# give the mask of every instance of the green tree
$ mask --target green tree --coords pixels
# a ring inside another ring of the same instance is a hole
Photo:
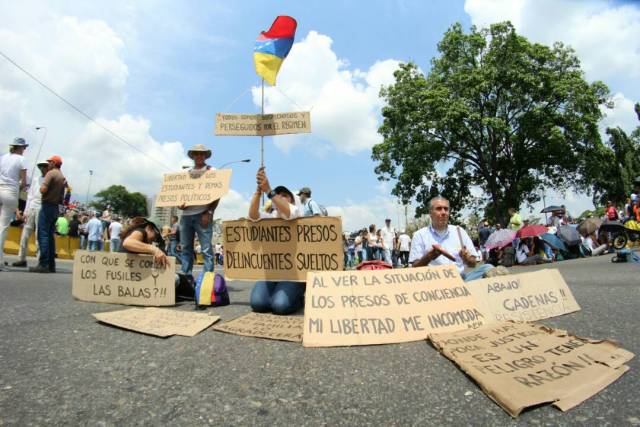
[[[433,59],[430,72],[425,76],[414,63],[402,64],[395,74],[396,83],[380,91],[387,104],[382,111],[384,121],[379,130],[385,140],[373,148],[372,157],[377,163],[375,170],[381,180],[397,180],[392,192],[406,203],[414,197],[418,204],[417,215],[427,212],[427,201],[437,193],[451,199],[453,213],[475,203],[485,208],[485,215],[495,221],[506,222],[508,207],[518,207],[524,202],[533,203],[539,200],[539,189],[543,187],[586,189],[589,185],[585,178],[586,158],[602,145],[596,124],[602,115],[600,106],[607,103],[609,89],[601,82],[589,83],[585,81],[578,59],[570,48],[558,43],[550,47],[530,42],[518,34],[510,23],[504,22],[479,31],[473,26],[469,34],[464,33],[460,24],[453,24],[438,45],[439,56]],[[472,199],[470,191],[473,185],[484,191],[479,200]],[[438,175],[438,168],[449,168],[444,176]]]
[[[100,210],[104,210],[107,206],[111,206],[113,212],[131,217],[136,216],[147,216],[146,202],[146,198],[144,194],[137,192],[130,193],[123,185],[113,185],[102,190],[95,195],[99,200],[94,201],[90,204]]]
[[[593,202],[595,206],[602,206],[609,200],[619,206],[624,204],[633,187],[633,181],[635,177],[640,175],[640,125],[630,136],[620,128],[607,128],[606,132],[609,136],[608,143],[601,147],[591,159],[589,171],[591,173]],[[635,109],[640,121],[640,104],[636,104]]]

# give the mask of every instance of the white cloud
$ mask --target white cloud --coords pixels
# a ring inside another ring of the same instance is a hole
[[[618,92],[612,98],[614,105],[613,109],[601,108],[606,117],[599,123],[600,129],[604,139],[608,139],[604,132],[607,127],[614,127],[618,126],[628,133],[631,133],[634,129],[640,125],[634,109],[634,102],[623,95],[622,93]]]
[[[145,117],[134,117],[122,112],[129,69],[123,59],[124,42],[104,20],[83,20],[50,12],[37,12],[37,25],[10,25],[0,31],[0,50],[55,91],[140,150],[136,151],[77,113],[8,62],[0,57],[0,141],[8,142],[16,136],[24,136],[31,145],[25,154],[30,164],[34,164],[39,145],[45,133],[36,131],[34,126],[45,126],[47,131],[40,159],[56,154],[61,155],[64,161],[63,171],[71,184],[75,200],[84,201],[88,190],[92,194],[113,184],[123,184],[131,191],[139,191],[151,196],[158,190],[162,174],[176,169],[187,160],[182,143],[157,141],[151,134],[151,123]],[[23,11],[16,8],[8,12],[14,15],[21,15]],[[94,171],[89,189],[89,169]]]
[[[312,135],[287,135],[274,138],[274,144],[285,152],[304,143],[306,148],[315,153],[319,148],[322,152],[330,149],[349,154],[353,154],[370,148],[381,141],[381,137],[377,132],[382,101],[378,96],[381,85],[388,85],[394,82],[393,73],[398,66],[399,61],[388,59],[374,63],[368,70],[350,69],[348,61],[338,58],[331,47],[332,41],[330,37],[311,31],[302,41],[294,44],[278,75],[277,88],[265,86],[265,112],[284,112],[299,108],[311,109]],[[261,103],[260,88],[255,86],[252,90],[254,103],[259,107]],[[312,142],[313,148],[309,147]]]
[[[465,0],[465,10],[470,16],[473,24],[481,28],[498,21],[510,20],[519,32],[534,41],[549,45],[556,41],[560,41],[571,46],[576,50],[588,78],[604,80],[613,78],[634,79],[640,78],[640,8],[633,5],[612,6],[611,2],[597,1],[546,0]]]

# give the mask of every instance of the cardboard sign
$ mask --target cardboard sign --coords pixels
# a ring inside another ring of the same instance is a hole
[[[146,306],[166,306],[175,304],[175,258],[168,257],[169,265],[165,268],[156,268],[152,256],[121,253],[91,252],[80,250],[75,253],[73,271],[72,296],[80,300],[94,302]]]
[[[155,308],[129,308],[131,309],[91,314],[99,321],[122,328],[155,336],[164,337],[175,335],[179,335],[192,337],[210,326],[218,320],[220,316],[215,316],[205,313],[197,313],[190,311],[184,311]]]
[[[264,313],[257,313],[253,312],[227,322],[214,326],[214,330],[238,335],[278,340],[297,342],[302,342],[303,322],[303,318],[294,316],[282,316]]]
[[[222,226],[225,276],[227,279],[242,280],[305,281],[308,271],[338,271],[343,269],[344,259],[342,244],[342,226],[341,219],[337,217],[328,217],[314,216],[288,220],[275,219],[223,221]]]
[[[336,346],[397,343],[426,339],[430,332],[459,330],[480,326],[486,322],[484,315],[477,309],[471,295],[463,283],[455,265],[396,270],[380,270],[337,272],[319,272],[309,273],[306,288],[303,343],[305,347]]]
[[[500,276],[468,282],[466,284],[481,312],[486,313],[497,321],[511,320],[520,321],[533,321],[561,315],[580,310],[579,306],[559,271],[555,269],[547,269],[533,272],[511,275]]]
[[[156,207],[170,207],[183,205],[183,202],[186,206],[201,205],[205,205],[219,199],[228,193],[231,174],[231,169],[222,169],[218,170],[212,169],[201,172],[182,172],[165,174],[163,180],[160,191],[156,198]]]
[[[310,112],[287,112],[281,113],[260,115],[225,113],[220,113],[216,114],[214,135],[221,136],[262,136],[303,133],[311,133]]]
[[[612,383],[629,369],[624,363],[634,357],[633,353],[620,348],[611,341],[594,341],[569,334],[565,331],[557,330],[534,324],[499,322],[476,330],[429,335],[436,348],[453,361],[479,384],[485,393],[515,418],[524,408],[550,402],[565,412]]]

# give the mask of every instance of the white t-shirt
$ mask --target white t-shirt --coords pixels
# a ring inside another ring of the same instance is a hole
[[[120,239],[120,233],[122,228],[122,224],[116,221],[113,221],[109,226],[110,239]]]
[[[39,209],[41,208],[41,203],[42,195],[40,192],[40,187],[44,179],[44,176],[39,176],[33,180],[29,189],[25,208],[25,212],[29,212],[30,210]]]
[[[395,236],[395,229],[392,227],[387,227],[385,226],[381,228],[381,236],[383,241],[386,248],[392,248],[393,246],[393,240]]]
[[[518,248],[516,252],[516,258],[518,262],[519,263],[523,263],[528,257],[529,249],[527,245],[523,243],[518,246]]]
[[[301,214],[300,210],[297,205],[289,204],[290,214],[288,218],[282,214],[275,208],[271,213],[267,213],[262,211],[259,212],[261,218],[272,218],[289,219],[300,218]],[[273,206],[275,207],[275,203]]]
[[[410,246],[411,238],[406,234],[401,234],[399,237],[400,247],[400,251],[406,252],[410,251]]]
[[[200,214],[204,212],[209,208],[209,203],[204,205],[198,205],[190,206],[186,207],[183,211],[183,216],[188,216],[193,215]],[[202,168],[198,169],[192,168],[189,172],[194,176],[198,177],[208,170],[212,170],[215,169],[206,165]]]
[[[17,187],[19,186],[20,174],[21,170],[27,170],[25,158],[21,155],[11,153],[7,153],[0,157],[0,184]]]

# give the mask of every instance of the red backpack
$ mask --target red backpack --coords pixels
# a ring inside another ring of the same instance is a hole
[[[393,269],[392,265],[380,260],[374,260],[370,261],[366,261],[362,262],[357,266],[356,267],[357,270],[376,270]]]

